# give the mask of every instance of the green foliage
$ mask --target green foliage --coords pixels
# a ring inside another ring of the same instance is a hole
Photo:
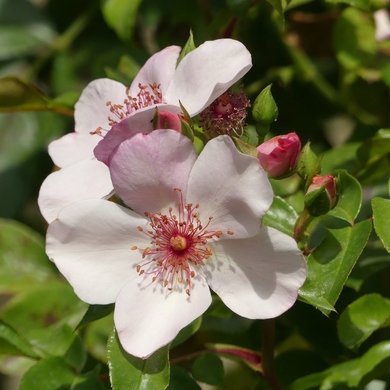
[[[372,201],[373,214],[374,222],[374,227],[376,232],[380,238],[384,246],[389,253],[390,251],[390,234],[389,230],[390,212],[390,200],[386,199],[378,198],[373,198]]]
[[[122,348],[120,344],[115,329],[110,335],[107,348],[108,358],[108,363],[110,370],[110,377],[113,390],[137,389],[142,390],[147,390],[153,388],[158,389],[162,389],[166,388],[169,382],[169,365],[168,356],[169,346],[164,347],[157,351],[151,356],[144,360],[139,358],[134,357],[126,353]]]
[[[205,353],[197,358],[194,362],[192,368],[192,372],[194,379],[211,385],[218,386],[223,386],[224,382],[224,370],[222,362],[218,356],[209,353]]]

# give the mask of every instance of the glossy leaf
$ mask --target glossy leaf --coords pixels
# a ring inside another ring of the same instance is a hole
[[[218,386],[223,386],[224,382],[224,369],[223,364],[221,360],[217,355],[209,353],[205,353],[198,357],[194,362],[192,369],[192,373],[195,380],[203,382],[211,385]]]
[[[25,289],[3,306],[1,318],[28,338],[28,334],[36,329],[45,328],[60,321],[63,323],[68,323],[71,327],[76,326],[86,308],[86,304],[80,301],[74,293],[72,288],[66,283],[61,281],[51,281],[40,285]]]
[[[38,354],[34,350],[31,344],[19,335],[14,329],[4,322],[0,320],[0,355],[6,354],[17,355],[25,356],[33,358],[38,358]]]
[[[40,361],[29,369],[23,377],[21,383],[19,390],[42,390],[65,389],[70,389],[71,386],[75,378],[75,375],[61,358],[57,357],[50,357]]]
[[[80,336],[72,330],[74,329],[69,326],[65,325],[56,325],[42,329],[36,329],[29,332],[28,337],[37,350],[43,351],[46,355],[60,357],[71,367],[78,371],[81,371],[86,361],[86,353]]]
[[[338,180],[337,187],[338,197],[338,201],[336,207],[332,210],[329,211],[328,215],[345,220],[352,225],[358,214],[359,213],[362,201],[362,189],[358,181],[354,177],[350,175],[345,171],[341,170],[336,176]]]
[[[202,322],[202,316],[200,316],[188,325],[182,329],[180,331],[176,337],[173,341],[171,345],[171,349],[179,345],[185,341],[199,330],[200,327]]]
[[[367,0],[326,0],[326,2],[332,4],[336,4],[340,3],[349,5],[350,6],[358,8],[366,11],[370,10],[370,2]]]
[[[299,293],[310,297],[313,293],[313,285],[317,295],[333,306],[334,306],[349,275],[356,262],[367,243],[371,230],[371,220],[365,220],[351,227],[347,227],[339,229],[328,229],[325,237],[321,243],[308,257],[308,273],[307,280],[301,289]],[[330,311],[318,306],[319,310],[328,315]]]
[[[197,383],[190,375],[186,370],[181,367],[177,366],[171,366],[171,376],[169,385],[166,390],[184,390],[182,389],[191,390],[201,390],[201,387]]]
[[[106,305],[89,305],[87,311],[80,322],[77,326],[76,329],[78,329],[83,326],[91,322],[95,321],[108,315],[113,312],[115,305],[113,304],[110,304]]]
[[[104,390],[104,387],[99,377],[100,369],[100,365],[98,365],[91,371],[87,373],[77,376],[74,381],[70,390]]]
[[[378,235],[387,251],[390,252],[390,232],[389,228],[390,214],[390,200],[377,197],[372,199],[373,217],[374,227],[377,234]]]
[[[341,314],[338,321],[338,333],[340,341],[347,347],[353,350],[355,350],[375,331],[384,326],[390,326],[390,300],[382,297],[378,294],[370,294],[361,297],[349,305]]]
[[[107,348],[108,363],[110,371],[110,377],[113,390],[125,390],[129,389],[136,390],[164,389],[168,386],[169,380],[169,363],[168,356],[169,346],[166,346],[157,351],[147,359],[144,360],[127,354],[122,348],[119,341],[115,329],[109,337]]]
[[[55,266],[50,262],[45,253],[43,237],[30,228],[18,222],[4,219],[0,219],[0,292],[5,292],[9,293],[22,290],[26,287],[35,284],[39,284],[53,278],[57,273]]]
[[[131,38],[135,22],[137,12],[139,7],[141,3],[141,0],[134,0],[130,1],[126,0],[103,0],[101,8],[104,17],[107,23],[110,27],[114,29],[117,34],[122,40],[127,41]]]
[[[272,204],[270,208],[267,212],[262,221],[266,226],[272,227],[292,237],[294,233],[294,227],[298,217],[298,215],[293,207],[283,199],[277,196],[275,196]]]

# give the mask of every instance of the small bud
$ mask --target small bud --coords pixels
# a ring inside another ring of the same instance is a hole
[[[261,91],[255,100],[253,104],[253,108],[252,112],[254,120],[259,123],[263,125],[269,125],[277,119],[278,113],[278,108],[273,98],[271,91],[271,84]]]
[[[284,176],[292,172],[296,167],[301,148],[301,143],[297,133],[290,133],[286,135],[277,136],[263,143],[256,148],[258,152],[258,158],[261,166],[267,171],[269,176],[274,178]]]
[[[311,215],[315,217],[326,214],[336,206],[337,202],[337,187],[336,180],[333,175],[329,174],[328,175],[322,176],[317,175],[313,177],[312,182],[308,188],[307,192],[304,199],[305,206]]]
[[[171,112],[169,111],[163,110],[158,112],[157,129],[170,129],[175,130],[179,132],[181,132],[181,121],[179,115]]]

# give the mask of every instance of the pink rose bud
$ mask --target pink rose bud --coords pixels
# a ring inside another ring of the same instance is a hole
[[[297,164],[301,148],[301,143],[297,133],[288,133],[290,134],[275,137],[263,143],[257,147],[258,153],[258,158],[261,165],[268,173],[270,177],[278,177],[283,176],[294,170]]]
[[[181,132],[181,127],[182,127],[179,115],[171,112],[170,111],[162,110],[163,111],[158,111],[158,119],[157,128],[160,129],[170,129],[175,130],[179,132]]]
[[[325,214],[336,206],[338,198],[337,193],[337,185],[336,180],[333,175],[329,174],[328,175],[322,176],[317,175],[313,178],[311,183],[305,195],[305,205],[309,212],[313,216],[319,216]]]

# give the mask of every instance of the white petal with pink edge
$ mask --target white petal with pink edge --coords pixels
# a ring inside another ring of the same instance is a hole
[[[231,230],[235,233],[230,238],[246,238],[258,234],[260,227],[261,219],[272,204],[273,198],[273,192],[266,174],[259,164],[257,159],[243,154],[237,150],[231,139],[227,136],[220,136],[208,142],[195,163],[188,182],[187,203],[201,204],[199,210],[202,220],[213,217],[209,229],[224,231]]]
[[[136,266],[143,258],[138,250],[131,250],[133,246],[147,247],[149,241],[148,237],[138,230],[138,226],[145,228],[147,223],[146,219],[123,207],[114,203],[99,199],[89,199],[77,202],[63,209],[56,220],[49,225],[46,242],[46,251],[48,255],[72,286],[79,298],[90,304],[106,304],[114,302],[120,290],[129,280],[138,277]]]
[[[146,211],[153,213],[166,210],[171,206],[175,207],[179,200],[176,188],[180,188],[184,197],[186,193],[188,176],[196,160],[196,155],[194,147],[190,139],[173,130],[157,130],[147,134],[138,134],[122,143],[113,154],[110,163],[112,181],[115,189],[124,202],[135,211],[142,215]]]
[[[118,104],[123,105],[125,99],[127,99],[126,88],[123,84],[110,79],[104,78],[91,81],[83,91],[78,101],[75,106],[75,128],[77,132],[87,134],[96,131],[99,127],[107,130],[111,128],[109,117],[116,119],[119,123],[119,119],[110,111],[110,107],[106,103]]]
[[[213,290],[230,309],[241,316],[252,319],[264,319],[277,317],[290,308],[297,299],[299,289],[305,281],[306,275],[306,263],[294,239],[274,229],[263,226],[259,234],[249,239],[237,240],[221,240],[210,245],[213,252],[213,256],[202,269],[204,275],[208,283]]]
[[[230,39],[218,39],[220,40],[207,41],[191,52],[186,55],[179,64],[177,68],[172,81],[168,89],[164,95],[168,103],[179,105],[179,99],[191,116],[196,115],[209,105],[244,75],[252,67],[251,55],[244,45],[238,41]]]
[[[158,52],[149,58],[133,80],[129,90],[129,94],[135,97],[139,91],[139,84],[146,86],[155,83],[159,85],[164,97],[164,93],[170,84],[175,72],[177,60],[181,50],[180,46],[169,46]]]
[[[150,282],[150,278],[138,283],[134,280],[124,286],[117,298],[114,315],[115,324],[121,344],[128,353],[144,359],[160,348],[166,345],[176,337],[179,331],[205,312],[211,303],[211,296],[209,288],[203,279],[198,276],[192,279],[192,290],[189,296],[184,290],[178,291],[174,289],[170,292],[167,288],[156,282]]]
[[[97,135],[85,134],[74,132],[72,132],[50,143],[48,149],[49,154],[56,166],[63,168],[73,164],[84,159],[90,159],[95,157],[93,151],[95,147],[102,138]]]
[[[109,196],[113,193],[113,187],[110,176],[108,167],[94,158],[83,160],[60,170],[52,173],[45,179],[41,186],[38,199],[38,205],[43,216],[49,223],[57,217],[59,211],[64,207],[79,200],[89,198],[105,198]]]

